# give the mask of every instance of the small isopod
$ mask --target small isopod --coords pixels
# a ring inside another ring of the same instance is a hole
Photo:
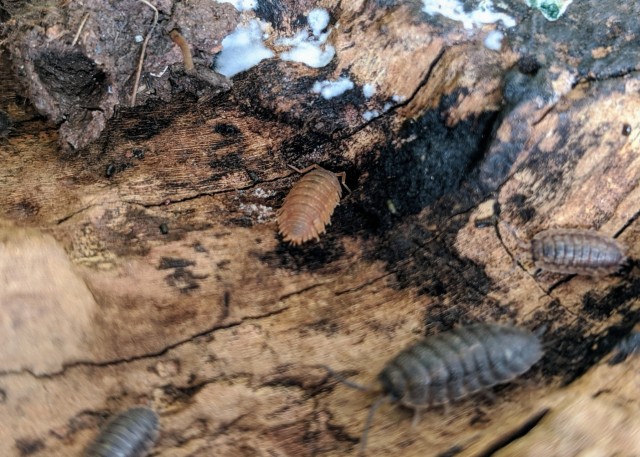
[[[153,410],[143,407],[135,407],[121,413],[110,419],[98,436],[85,451],[84,457],[144,457],[153,446],[158,436],[159,420],[158,416]]]
[[[472,394],[512,380],[530,369],[542,356],[543,352],[541,343],[536,335],[526,330],[515,327],[495,324],[474,324],[425,338],[407,347],[392,359],[378,375],[379,389],[370,388],[346,381],[348,385],[367,391],[382,392],[382,396],[371,406],[361,441],[361,449],[364,453],[368,432],[377,409],[385,402],[397,403],[414,411],[414,425],[418,421],[421,410],[438,405],[444,405]]]
[[[12,125],[10,117],[4,112],[5,111],[0,110],[0,138],[7,138],[12,129]]]
[[[609,360],[608,365],[615,365],[622,362],[627,359],[630,355],[635,354],[640,354],[640,330],[632,332],[619,343],[616,347],[616,352],[614,356]]]
[[[615,239],[603,235],[593,230],[573,229],[550,229],[538,233],[532,238],[530,250],[535,266],[540,269],[552,272],[567,274],[577,274],[595,276],[610,274],[616,272],[626,260],[624,248]]]
[[[116,168],[115,164],[111,163],[109,164],[108,164],[105,170],[105,174],[107,178],[111,178],[116,172]]]
[[[332,215],[342,196],[342,186],[349,190],[345,183],[346,176],[344,172],[334,173],[315,164],[302,170],[292,167],[296,171],[304,175],[293,187],[286,197],[283,205],[277,213],[277,219],[280,233],[285,241],[289,241],[294,245],[298,245],[315,238],[319,240],[320,235],[324,233]]]
[[[528,252],[537,269],[556,273],[595,276],[603,276],[618,271],[627,259],[624,247],[616,240],[592,230],[580,229],[550,229],[539,232],[527,243],[519,238],[514,228],[505,222],[501,222],[516,238],[520,247]]]

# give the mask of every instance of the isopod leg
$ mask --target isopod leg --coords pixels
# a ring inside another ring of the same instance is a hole
[[[496,397],[494,393],[492,391],[488,390],[484,390],[479,393],[490,403],[488,404],[495,404],[496,402]]]
[[[441,406],[443,406],[443,410],[445,417],[448,416],[449,416],[451,409],[449,403],[445,403]]]
[[[421,419],[421,409],[419,408],[414,408],[414,410],[412,422],[412,428],[416,428],[418,425]]]
[[[352,193],[352,192],[346,183],[346,172],[342,171],[344,172],[335,173],[336,177],[340,179],[341,185],[350,193],[348,194]]]
[[[297,172],[301,174],[305,174],[310,171],[314,169],[324,169],[320,165],[316,164],[311,165],[302,169],[298,169],[298,168],[292,165],[288,164],[287,166]],[[346,172],[342,171],[344,172],[334,173],[336,177],[340,180],[342,186],[350,193],[352,192],[346,183]]]
[[[366,386],[353,381],[348,380],[344,376],[337,372],[327,365],[322,364],[317,366],[326,370],[329,376],[333,378],[338,382],[347,386],[354,389],[369,393],[377,391],[373,385]]]
[[[526,252],[531,249],[531,243],[524,240],[520,237],[515,228],[506,222],[500,220],[496,227],[503,226],[507,231],[515,240],[518,248]]]
[[[299,169],[292,165],[288,164],[288,167],[301,174],[305,174],[310,171],[314,169],[321,168],[318,164],[313,164],[309,166],[302,169]]]

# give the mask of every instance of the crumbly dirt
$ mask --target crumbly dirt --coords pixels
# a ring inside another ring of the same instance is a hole
[[[118,106],[130,106],[136,70],[140,58],[142,42],[153,22],[153,10],[139,0],[125,0],[117,3],[98,0],[86,3],[70,2],[58,7],[29,4],[7,8],[10,17],[3,27],[4,43],[10,53],[14,70],[28,97],[40,113],[60,126],[60,141],[63,148],[74,150],[82,148],[96,139],[104,129]],[[170,102],[172,93],[183,93],[186,87],[180,85],[172,92],[170,78],[177,76],[167,69],[182,62],[182,54],[168,37],[168,31],[178,27],[191,46],[196,60],[211,63],[214,53],[220,50],[220,41],[238,24],[238,13],[233,6],[206,0],[176,3],[167,0],[154,3],[158,10],[158,22],[151,34],[144,58],[144,64],[136,104],[143,104],[155,99]],[[229,84],[222,79],[209,81],[210,91],[228,90]],[[84,20],[77,42],[73,45],[74,37]],[[190,89],[202,97],[204,88]]]
[[[40,10],[16,1],[1,13],[14,40],[0,56],[0,107],[11,127],[0,143],[0,305],[0,455],[77,456],[111,415],[135,405],[151,405],[161,416],[161,433],[151,456],[356,456],[372,395],[347,389],[318,365],[324,364],[362,384],[374,383],[378,372],[401,348],[419,338],[473,322],[506,322],[536,331],[544,341],[545,357],[516,382],[493,389],[493,401],[476,396],[451,404],[449,412],[426,410],[418,427],[410,428],[410,411],[385,405],[377,415],[369,436],[369,455],[425,456],[554,455],[638,455],[638,356],[609,366],[609,353],[640,320],[640,188],[640,78],[637,51],[637,2],[574,2],[560,21],[552,23],[535,16],[521,0],[505,2],[519,25],[506,31],[501,51],[490,51],[481,44],[493,24],[468,32],[456,22],[420,13],[420,2],[385,0],[327,1],[338,56],[320,70],[271,59],[233,78],[233,84],[207,72],[218,41],[246,17],[229,5],[203,2],[157,3],[161,19],[151,38],[136,107],[127,105],[140,46],[132,37],[146,33],[153,13],[141,1],[124,1],[128,9],[97,3],[120,20],[121,31],[88,19],[76,47],[69,46],[87,7],[72,3]],[[592,228],[625,244],[630,260],[615,274],[598,278],[537,273],[523,245],[540,230],[562,227]],[[292,247],[279,237],[274,215],[299,175],[290,169],[315,163],[335,172],[346,171],[348,187],[320,241]],[[303,26],[311,1],[264,0],[254,14],[273,24],[273,38],[293,35]],[[327,101],[309,90],[315,81],[350,76],[355,89]],[[191,44],[196,73],[184,71],[181,54],[166,34],[176,26]],[[98,32],[104,29],[121,54],[107,54]],[[374,81],[378,91],[367,100],[361,86]],[[20,74],[19,55],[33,56]],[[206,22],[221,27],[208,36]]]

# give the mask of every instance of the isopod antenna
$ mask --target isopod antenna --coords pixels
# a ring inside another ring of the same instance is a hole
[[[316,365],[319,367],[327,371],[330,377],[334,379],[338,382],[347,386],[354,389],[368,393],[375,393],[380,391],[377,389],[373,386],[367,386],[347,379],[341,374],[337,372],[330,367],[326,365]]]
[[[361,438],[360,443],[360,450],[359,452],[361,456],[365,455],[368,434],[372,424],[376,412],[383,404],[391,400],[391,397],[387,395],[382,395],[373,403],[369,410]],[[327,371],[330,376],[340,383],[354,389],[368,393],[376,393],[380,392],[380,389],[373,386],[366,386],[347,379],[341,374],[337,372],[328,366],[324,365],[318,365]]]
[[[364,457],[365,455],[368,436],[369,431],[372,425],[375,414],[380,407],[391,399],[389,396],[381,396],[373,403],[369,410],[360,442],[360,456]]]

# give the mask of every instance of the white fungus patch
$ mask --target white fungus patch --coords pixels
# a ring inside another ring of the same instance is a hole
[[[494,11],[492,0],[481,0],[477,8],[469,12],[465,12],[463,5],[459,0],[423,0],[423,11],[431,15],[439,14],[455,21],[462,22],[465,29],[471,29],[476,26],[481,26],[484,24],[489,24],[501,21],[505,27],[512,27],[516,25],[515,19],[507,14]]]
[[[245,214],[256,219],[258,223],[262,223],[269,222],[275,213],[272,207],[267,206],[259,204],[252,203],[248,204],[240,203],[240,210]]]
[[[326,29],[329,24],[330,18],[328,11],[321,8],[317,8],[310,11],[307,17],[308,23],[311,29],[314,36],[319,37],[324,29]]]
[[[345,92],[354,88],[354,84],[348,77],[342,77],[334,81],[324,80],[326,81],[316,81],[312,89],[312,92],[321,94],[323,98],[327,99],[327,100],[341,95]]]
[[[219,3],[229,3],[233,5],[238,11],[242,11],[253,10],[258,6],[258,0],[215,0]]]
[[[292,47],[291,49],[280,54],[281,60],[299,62],[313,68],[320,68],[325,66],[332,60],[335,55],[335,48],[326,42],[330,32],[321,33],[329,25],[329,14],[325,9],[318,8],[311,11],[307,16],[308,26],[293,37],[289,38],[283,38],[276,41],[276,45]]]
[[[363,94],[365,98],[370,98],[375,94],[376,90],[375,84],[367,83],[365,85],[364,83],[362,90],[363,90]]]
[[[291,50],[283,52],[280,56],[281,60],[299,62],[313,68],[320,68],[325,66],[332,60],[335,55],[335,50],[332,45],[328,45],[323,49],[315,43],[307,41],[303,41],[298,44]]]
[[[502,41],[504,37],[504,33],[498,30],[494,30],[489,32],[485,38],[483,42],[485,47],[491,50],[496,51],[500,51],[502,47]]]
[[[268,198],[274,195],[275,195],[275,191],[271,190],[267,191],[259,187],[253,191],[253,195],[259,198]]]
[[[237,74],[247,70],[258,64],[262,60],[270,58],[274,56],[273,52],[264,46],[263,41],[263,33],[261,24],[257,20],[253,20],[246,26],[238,26],[236,30],[222,40],[222,45],[223,49],[216,57],[215,67],[216,71],[228,77],[232,77]]]
[[[368,122],[369,121],[373,119],[378,117],[380,115],[378,111],[376,110],[372,110],[370,111],[365,111],[362,116],[364,120]]]

